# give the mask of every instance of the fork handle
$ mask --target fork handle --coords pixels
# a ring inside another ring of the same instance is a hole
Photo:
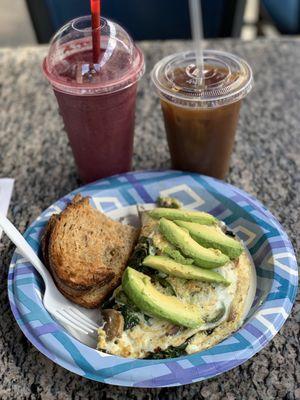
[[[32,248],[22,235],[10,221],[0,212],[0,226],[6,234],[10,239],[16,246],[25,258],[29,260],[42,277],[46,283],[53,280],[49,272],[44,265]]]

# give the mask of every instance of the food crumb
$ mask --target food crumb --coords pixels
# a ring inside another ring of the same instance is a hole
[[[156,203],[158,207],[178,209],[182,207],[182,203],[178,200],[176,198],[168,197],[160,197],[162,196],[158,197]]]

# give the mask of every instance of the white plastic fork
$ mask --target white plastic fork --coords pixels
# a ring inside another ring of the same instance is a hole
[[[19,251],[34,267],[39,273],[43,279],[45,284],[45,290],[43,298],[43,303],[46,310],[74,336],[78,338],[78,334],[88,346],[90,345],[91,339],[96,340],[97,333],[100,323],[100,311],[98,311],[99,317],[99,321],[96,322],[87,316],[89,312],[94,318],[96,314],[88,310],[76,305],[64,297],[55,286],[52,276],[29,244],[16,228],[4,215],[0,213],[0,226],[13,243],[16,245]],[[83,335],[93,336],[86,340]]]

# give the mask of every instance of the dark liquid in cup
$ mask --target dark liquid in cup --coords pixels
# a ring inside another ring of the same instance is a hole
[[[59,107],[70,142],[80,177],[83,181],[88,182],[104,177],[130,170],[132,160],[137,82],[125,89],[112,93],[97,95],[73,95],[54,90]],[[56,66],[56,74],[68,81],[76,83],[80,79],[85,80],[89,79],[88,72],[79,76],[78,62],[80,65],[80,54],[76,53],[76,59],[73,63],[72,56],[66,58],[67,63],[61,63]],[[83,51],[81,59],[85,61],[82,71],[88,71],[86,62],[90,59],[93,66],[92,51]],[[119,59],[119,68],[123,59]],[[91,80],[98,78],[90,76]],[[104,73],[110,73],[107,69]]]
[[[161,103],[164,116],[166,132],[171,156],[172,167],[176,169],[192,171],[222,179],[225,177],[229,169],[230,157],[232,151],[239,114],[241,104],[241,100],[231,104],[212,108],[190,108],[175,104],[163,99],[162,98]],[[226,76],[226,71],[221,69],[216,69],[210,66],[205,67],[206,73],[205,85],[212,85],[220,81]],[[177,69],[173,72],[176,78],[176,82],[180,84],[181,78],[186,80],[186,74],[184,69]],[[233,80],[237,77],[233,76],[230,78]],[[210,73],[213,69],[214,73]]]

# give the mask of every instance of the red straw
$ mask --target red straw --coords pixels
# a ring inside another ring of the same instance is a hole
[[[100,53],[100,11],[101,9],[100,4],[100,0],[90,0],[91,9],[92,21],[92,25],[93,53],[93,61],[95,64],[99,63]]]

